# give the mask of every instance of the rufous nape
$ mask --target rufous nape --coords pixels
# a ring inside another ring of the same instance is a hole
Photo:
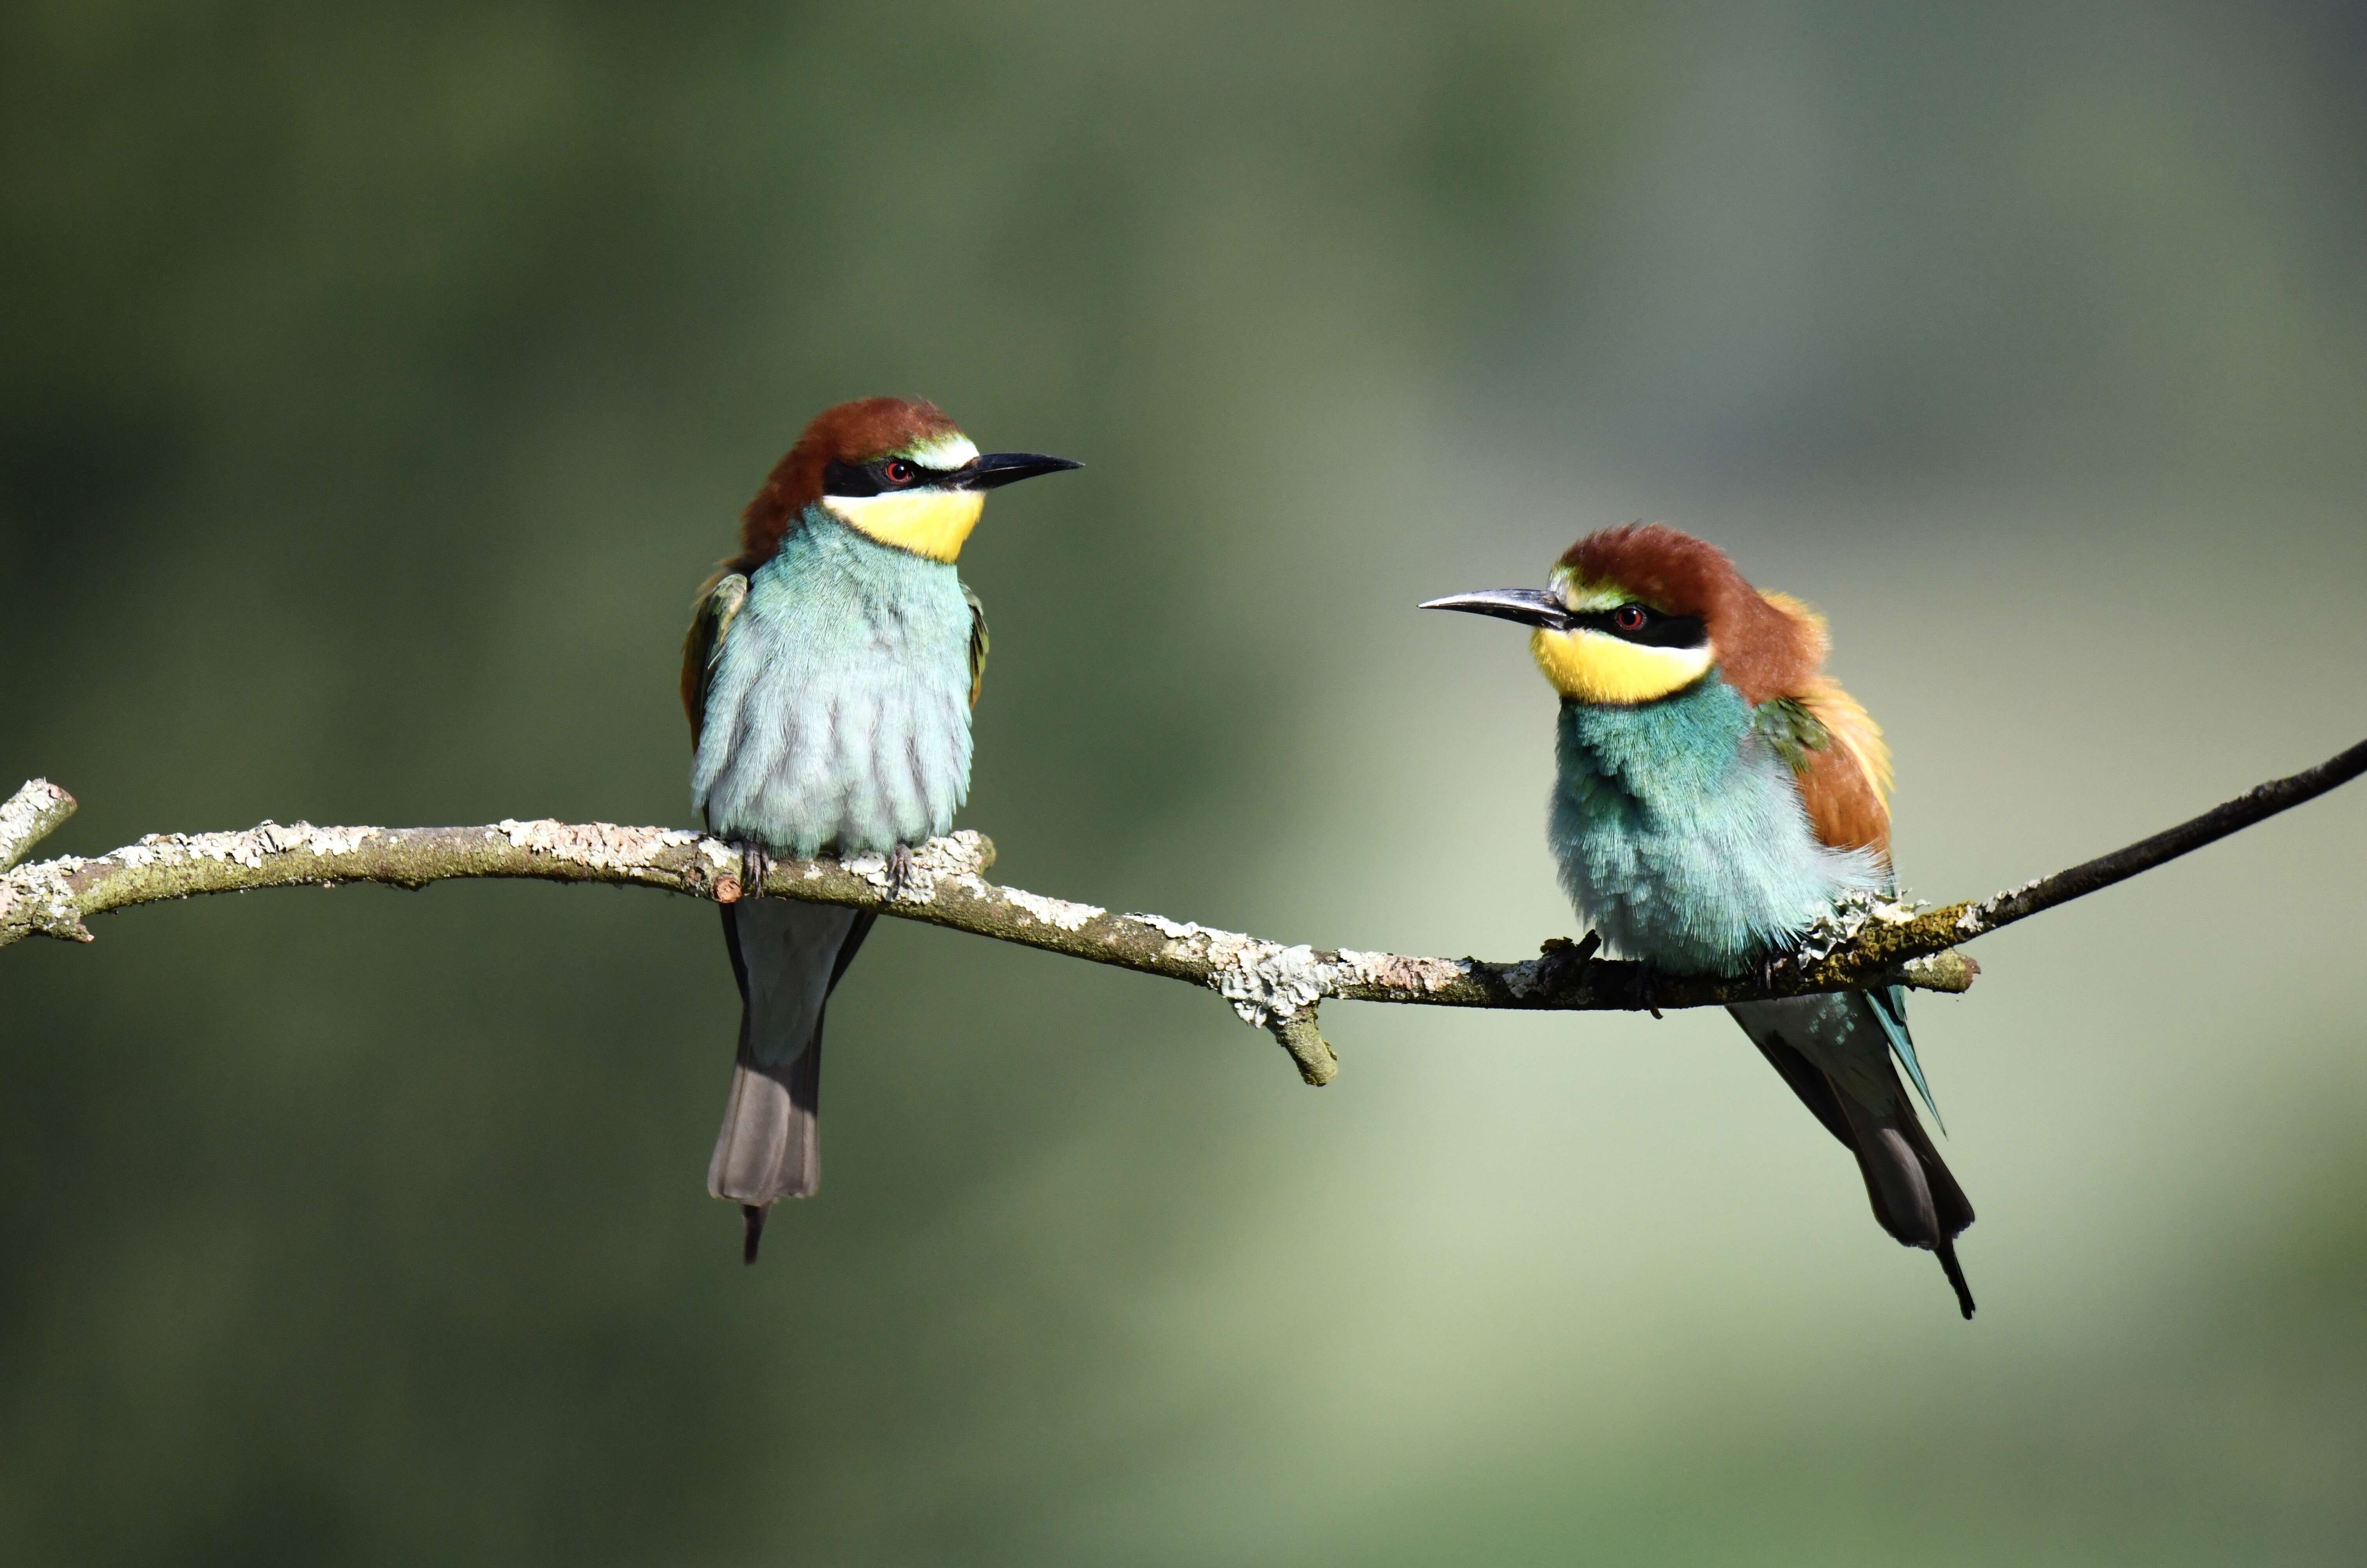
[[[1663,525],[1633,525],[1587,535],[1559,559],[1543,589],[1490,590],[1434,599],[1420,607],[1489,614],[1529,627],[1532,657],[1561,699],[1547,838],[1565,892],[1612,952],[1664,972],[1738,976],[1766,970],[1844,903],[1897,896],[1890,855],[1890,759],[1878,725],[1823,669],[1829,644],[1825,619],[1794,598],[1754,589],[1718,549]],[[1975,1212],[1922,1127],[1897,1068],[1931,1105],[1908,1027],[1901,986],[1741,1004],[1727,1009],[1795,1094],[1856,1160],[1877,1222],[1902,1244],[1933,1250],[1967,1320],[1975,1305],[1954,1244]]]
[[[743,1005],[730,1094],[708,1176],[710,1193],[742,1207],[744,1260],[755,1261],[767,1212],[777,1199],[811,1196],[819,1187],[819,1082],[825,1006],[876,922],[874,912],[758,895],[770,858],[881,853],[900,877],[913,846],[948,831],[969,786],[974,711],[989,648],[984,609],[961,581],[955,564],[991,489],[1082,464],[1033,453],[983,453],[929,402],[877,397],[835,405],[813,419],[742,514],[740,550],[703,588],[685,646],[681,692],[694,738],[693,798],[712,834],[741,847],[750,865],[742,897],[722,906],[723,934]]]

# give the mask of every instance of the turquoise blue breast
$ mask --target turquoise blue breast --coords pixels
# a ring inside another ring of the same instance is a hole
[[[1789,767],[1751,725],[1751,710],[1716,672],[1678,694],[1651,703],[1623,707],[1564,703],[1557,730],[1557,775],[1547,835],[1567,893],[1613,951],[1672,971],[1731,973],[1790,942],[1845,892],[1884,889],[1889,874],[1870,852],[1829,850],[1817,842]]]
[[[692,779],[695,801],[716,835],[804,857],[827,846],[845,853],[879,852],[947,831],[967,792],[971,757],[968,653],[971,617],[955,566],[876,542],[812,508],[774,557],[752,575],[747,600],[727,631],[710,687]]]

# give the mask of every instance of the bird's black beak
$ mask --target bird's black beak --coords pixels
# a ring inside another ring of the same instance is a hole
[[[955,472],[953,488],[984,491],[1048,473],[1082,468],[1081,461],[1033,453],[984,453]]]
[[[1498,617],[1530,625],[1565,631],[1570,623],[1569,615],[1558,593],[1530,588],[1480,591],[1449,596],[1419,604],[1419,608],[1458,610]]]

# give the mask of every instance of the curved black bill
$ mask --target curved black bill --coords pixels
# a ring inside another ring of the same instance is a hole
[[[1417,608],[1426,609],[1448,609],[1484,614],[1531,625],[1564,630],[1570,624],[1569,613],[1558,594],[1544,589],[1503,589],[1453,595],[1421,603]]]
[[[954,472],[952,483],[954,488],[984,491],[1048,473],[1082,468],[1081,461],[1033,453],[985,453]]]

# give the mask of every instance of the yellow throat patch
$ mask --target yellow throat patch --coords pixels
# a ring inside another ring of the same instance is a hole
[[[919,490],[856,497],[827,496],[821,504],[833,517],[875,540],[942,562],[953,562],[981,515],[984,494],[974,491]]]
[[[1540,670],[1564,699],[1590,704],[1631,705],[1663,698],[1692,684],[1706,672],[1714,659],[1709,648],[1677,648],[1639,645],[1603,632],[1582,629],[1566,631],[1539,628],[1531,634],[1531,652]]]

